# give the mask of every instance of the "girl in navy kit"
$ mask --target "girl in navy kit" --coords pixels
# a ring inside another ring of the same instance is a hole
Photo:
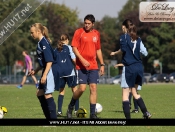
[[[44,114],[47,120],[48,119],[55,119],[57,118],[56,113],[56,107],[52,94],[54,92],[55,86],[55,81],[57,78],[57,70],[56,65],[54,69],[55,61],[54,52],[50,44],[51,42],[50,38],[48,36],[48,31],[46,27],[39,23],[36,23],[32,25],[30,29],[31,35],[33,38],[39,40],[38,44],[37,45],[37,52],[39,65],[36,69],[31,71],[29,74],[32,75],[36,74],[38,71],[42,69],[42,73],[39,85],[37,92],[37,96],[39,100]]]
[[[59,79],[60,85],[55,89],[59,91],[58,102],[58,111],[57,116],[62,116],[62,107],[64,96],[65,90],[65,86],[67,82],[68,87],[70,87],[71,88],[73,93],[77,90],[77,77],[76,73],[75,68],[76,57],[72,50],[72,48],[69,44],[68,46],[69,40],[69,36],[66,34],[62,34],[59,41],[58,42],[57,48],[54,51],[57,56],[57,62],[59,69]],[[75,110],[74,112],[76,115],[76,112],[79,108],[79,100],[76,100],[75,106]]]

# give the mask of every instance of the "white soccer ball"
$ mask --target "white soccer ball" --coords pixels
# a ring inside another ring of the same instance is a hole
[[[101,104],[97,103],[96,102],[96,107],[95,112],[98,114],[102,112],[103,108]]]
[[[3,110],[0,109],[0,118],[1,120],[4,116]]]

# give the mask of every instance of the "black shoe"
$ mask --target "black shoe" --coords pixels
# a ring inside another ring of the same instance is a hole
[[[68,107],[67,114],[66,114],[68,119],[71,119],[72,117],[72,112],[74,108],[73,107],[69,105]]]
[[[62,112],[58,112],[57,115],[57,117],[62,117]]]
[[[143,115],[144,119],[150,119],[152,115],[150,114],[152,113],[147,112]]]
[[[133,109],[131,113],[139,113],[139,110],[138,109],[134,109],[134,111]]]
[[[90,114],[90,119],[99,119],[96,114]]]

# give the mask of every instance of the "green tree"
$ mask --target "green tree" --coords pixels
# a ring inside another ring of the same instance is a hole
[[[97,31],[98,29],[101,35],[101,45],[104,57],[104,59],[111,59],[110,52],[116,50],[116,40],[117,42],[116,35],[117,35],[116,32],[116,18],[112,18],[108,16],[104,16],[102,20],[100,22],[96,22],[96,24],[95,29],[96,27]]]
[[[114,68],[113,66],[111,67],[110,68],[110,76],[114,77],[115,76],[119,74],[119,69],[118,68]]]
[[[151,65],[155,59],[159,59],[160,62],[162,62],[163,70],[167,72],[167,71],[175,69],[174,66],[175,68],[174,60],[172,58],[174,57],[173,52],[175,48],[174,42],[173,40],[175,35],[175,31],[171,29],[175,28],[173,23],[163,23],[159,26],[161,27],[156,27],[152,29],[153,34],[149,35],[147,38],[148,47],[149,55],[148,63]]]
[[[16,60],[23,60],[22,51],[23,50],[28,50],[29,52],[35,50],[36,45],[34,45],[34,42],[30,36],[30,31],[29,33],[30,27],[31,25],[36,22],[40,22],[44,23],[45,22],[42,18],[39,12],[39,9],[38,9],[22,24],[20,25],[18,29],[13,32],[4,42],[4,43],[0,45],[1,47],[1,57],[0,64],[3,65],[13,66]],[[4,10],[2,14],[1,12],[1,16],[0,19],[1,21],[7,17],[17,6],[18,5],[23,1],[19,0],[13,0],[11,1],[7,1],[0,3],[0,7]]]
[[[41,10],[42,9],[40,12],[42,16],[42,17],[47,19],[47,25],[46,25],[48,28],[51,35],[52,33],[53,42],[53,46],[55,47],[61,35],[61,34],[65,33],[69,35],[70,37],[74,35],[73,34],[79,22],[77,10],[72,10],[64,5],[65,4],[60,5],[55,3],[49,2],[46,3],[41,6]]]

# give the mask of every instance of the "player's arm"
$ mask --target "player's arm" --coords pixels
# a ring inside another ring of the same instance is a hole
[[[83,66],[88,67],[90,66],[90,63],[82,57],[77,48],[78,47],[73,47],[73,51],[78,59],[80,60],[83,65]]]
[[[76,65],[76,59],[72,59],[73,64]]]
[[[42,76],[41,80],[41,84],[44,84],[46,81],[47,75],[51,67],[53,62],[47,62],[46,65],[46,67]]]
[[[76,57],[73,51],[71,46],[68,46],[69,50],[69,53],[71,58],[74,65],[76,64]]]
[[[32,69],[32,62],[33,61],[29,60],[29,73]]]
[[[73,37],[72,42],[72,47],[73,51],[76,56],[76,58],[78,58],[82,64],[83,66],[88,67],[90,66],[90,64],[87,60],[83,58],[83,55],[82,57],[77,48],[80,42],[82,31],[80,30],[76,30]]]
[[[98,60],[99,60],[101,65],[100,68],[100,75],[102,76],[104,73],[104,64],[103,57],[101,49],[99,49],[98,51],[97,49],[97,54]]]
[[[148,54],[147,50],[143,43],[142,42],[141,40],[140,45],[140,52],[145,56],[149,55]]]
[[[121,62],[120,64],[116,64],[114,67],[116,68],[120,66],[124,66]]]
[[[113,55],[122,54],[122,52],[120,48],[118,51],[113,52],[112,51],[110,55],[113,56]]]
[[[43,68],[39,66],[39,68],[38,66],[35,70],[31,70],[28,75],[33,75],[37,73],[39,73],[37,72]]]
[[[51,46],[46,43],[41,44],[44,45],[42,47],[44,59],[46,63],[46,65],[45,69],[41,78],[41,82],[42,84],[46,83],[46,81],[47,75],[49,71],[51,68],[52,64],[54,61],[54,55],[52,51],[53,50]]]

